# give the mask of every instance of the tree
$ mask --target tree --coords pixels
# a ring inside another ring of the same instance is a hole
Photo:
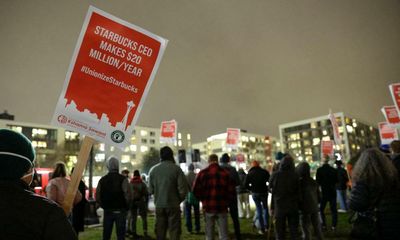
[[[148,173],[152,167],[160,162],[160,157],[159,150],[152,148],[147,152],[147,153],[143,155],[142,172],[148,174]]]

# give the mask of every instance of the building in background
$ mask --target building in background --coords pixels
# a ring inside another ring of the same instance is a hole
[[[243,168],[248,169],[252,160],[258,160],[263,167],[271,168],[274,162],[274,157],[276,152],[280,151],[280,142],[275,138],[268,136],[258,134],[248,133],[245,131],[241,130],[240,137],[240,141],[237,149],[228,148],[226,144],[227,133],[223,133],[214,135],[208,137],[206,142],[201,142],[192,145],[193,149],[198,149],[203,159],[206,160],[208,155],[212,154],[216,154],[220,156],[224,153],[229,153],[231,156],[234,164]]]
[[[78,160],[77,156],[80,149],[81,137],[78,133],[48,125],[13,121],[11,120],[0,120],[0,128],[8,128],[24,134],[27,138],[31,140],[36,152],[36,167],[53,167],[56,162],[61,161],[65,162],[70,169]],[[103,143],[96,143],[93,148],[92,152],[94,160],[94,171],[95,175],[102,175],[106,172],[105,165],[105,161],[109,155],[114,155],[121,159],[121,169],[126,168],[130,170],[136,169],[141,167],[141,163],[143,156],[151,150],[159,151],[160,147],[165,145],[159,142],[160,134],[160,129],[151,127],[135,126],[131,139],[131,144],[123,150],[117,149],[112,146],[108,146]],[[178,138],[176,142],[171,145],[177,155],[179,149],[191,149],[191,135],[188,133],[178,133]]]
[[[296,160],[309,162],[314,168],[318,166],[321,159],[321,141],[326,140],[333,140],[333,130],[327,113],[326,115],[314,118],[279,125],[280,136],[282,144],[283,150],[293,155]],[[346,161],[357,154],[358,152],[366,147],[379,146],[379,133],[377,128],[350,117],[341,112],[339,113],[335,113],[336,120],[338,124],[339,131],[342,141],[340,145],[334,145],[335,159],[340,160],[344,159]]]

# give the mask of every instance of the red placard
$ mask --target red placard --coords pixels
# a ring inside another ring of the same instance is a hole
[[[161,124],[161,130],[160,141],[162,142],[173,143],[175,140],[176,142],[177,128],[177,122],[174,120],[170,120],[172,121],[163,121]]]
[[[333,149],[334,144],[335,143],[331,140],[327,141],[322,141],[321,144],[321,153],[322,157],[327,156],[328,156],[332,157],[334,153],[334,147]]]
[[[392,106],[385,106],[381,109],[384,116],[388,124],[389,124],[393,127],[397,127],[400,126],[400,120],[398,112],[396,107],[394,105]]]
[[[117,18],[94,7],[90,7],[87,14],[65,81],[63,90],[61,94],[52,120],[53,124],[87,135],[99,141],[108,143],[120,147],[130,144],[130,136],[153,80],[167,43],[166,40],[141,28]]]
[[[231,148],[238,148],[238,147],[240,140],[240,129],[232,128],[228,128],[227,131],[226,145]]]
[[[397,130],[389,125],[388,123],[384,122],[380,122],[379,124],[378,122],[379,132],[380,134],[381,144],[389,144],[394,140],[398,140],[398,135]]]
[[[400,83],[393,83],[395,84],[390,84],[389,87],[390,92],[395,106],[400,113]]]
[[[341,142],[341,137],[340,135],[338,126],[335,115],[332,113],[330,113],[329,116],[329,118],[331,122],[333,130],[333,134],[335,143],[340,146]]]

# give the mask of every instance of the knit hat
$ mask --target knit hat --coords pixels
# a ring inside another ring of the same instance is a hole
[[[220,161],[222,163],[228,163],[230,160],[230,158],[228,154],[226,153],[225,153],[221,156]]]
[[[114,156],[110,156],[107,160],[107,165],[106,165],[109,172],[119,172],[119,160]]]
[[[0,180],[14,180],[19,179],[24,176],[27,171],[34,166],[35,155],[35,151],[29,139],[28,139],[23,135],[17,132],[7,129],[0,129]]]

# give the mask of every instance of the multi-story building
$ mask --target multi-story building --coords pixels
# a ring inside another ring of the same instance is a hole
[[[292,154],[297,160],[301,161],[305,160],[317,166],[321,158],[321,141],[328,140],[333,140],[333,131],[331,123],[327,113],[327,115],[299,121],[279,125],[280,136],[282,143],[283,150]],[[367,124],[348,116],[341,112],[335,114],[342,143],[339,145],[334,145],[334,151],[337,160],[347,160],[354,156],[361,150],[369,146],[379,146],[379,133],[376,127]]]
[[[5,128],[12,129],[21,133],[31,140],[36,152],[36,165],[39,167],[52,167],[58,161],[65,162],[70,169],[77,161],[78,152],[80,151],[81,137],[78,133],[49,125],[45,125],[32,123],[19,122],[10,120],[0,120],[0,128]],[[95,175],[102,175],[106,170],[104,164],[106,158],[111,155],[114,155],[121,159],[121,169],[126,168],[131,169],[140,168],[143,157],[149,150],[159,150],[161,146],[166,145],[159,142],[160,136],[160,129],[151,127],[135,126],[134,130],[131,137],[131,144],[122,150],[112,146],[108,146],[103,143],[96,143],[93,148],[94,168]],[[177,153],[177,149],[186,149],[191,147],[191,135],[188,133],[178,133],[178,137],[176,142],[170,145]]]
[[[248,133],[242,130],[240,134],[240,141],[237,149],[233,149],[227,146],[226,143],[227,133],[223,133],[214,135],[208,137],[206,142],[202,142],[192,145],[193,149],[199,149],[202,159],[206,160],[207,156],[211,154],[216,154],[220,156],[224,153],[229,153],[232,157],[235,163],[235,156],[239,154],[243,154],[245,160],[241,167],[249,168],[251,161],[258,160],[262,166],[269,168],[272,166],[274,158],[276,152],[280,151],[280,142],[276,139],[272,137],[258,134]]]

